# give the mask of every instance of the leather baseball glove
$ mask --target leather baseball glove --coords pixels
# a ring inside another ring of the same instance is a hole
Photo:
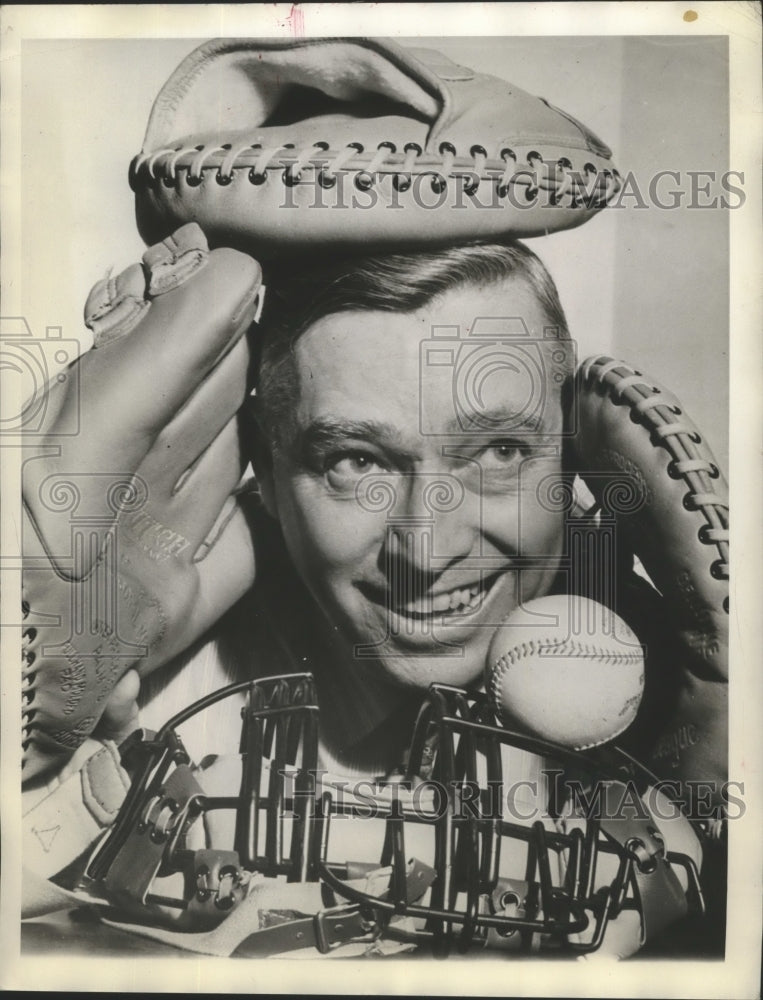
[[[575,400],[579,425],[575,441],[576,467],[597,500],[602,521],[616,527],[617,559],[624,571],[618,580],[608,581],[605,573],[598,573],[598,586],[606,588],[612,582],[616,609],[633,627],[646,650],[646,684],[642,705],[629,737],[636,751],[661,778],[681,782],[681,795],[722,806],[727,778],[728,704],[729,534],[727,487],[707,443],[676,397],[656,381],[622,362],[595,356],[582,364],[577,374]],[[632,553],[636,553],[655,588],[644,585],[630,573]],[[594,595],[606,603],[613,593]],[[702,783],[693,792],[687,782]]]
[[[239,447],[236,413],[245,397],[249,349],[244,333],[252,323],[261,289],[260,266],[251,258],[228,248],[209,252],[202,231],[192,223],[144,253],[143,262],[95,286],[86,305],[86,321],[93,331],[95,347],[75,362],[76,367],[48,389],[46,423],[34,452],[25,459],[23,479],[24,524],[23,739],[24,780],[29,780],[64,759],[87,738],[102,716],[113,731],[124,725],[137,695],[138,679],[190,645],[252,584],[254,569],[250,535],[234,494],[245,464]],[[81,431],[72,437],[61,434],[77,407]]]
[[[572,116],[510,83],[457,64],[438,51],[401,46],[385,38],[271,39],[221,38],[204,43],[182,62],[164,85],[153,106],[142,149],[129,169],[139,229],[146,242],[158,240],[186,221],[198,221],[213,246],[232,246],[251,252],[261,261],[301,253],[351,250],[371,244],[377,249],[410,248],[470,240],[540,235],[582,224],[616,196],[622,185],[608,146]]]

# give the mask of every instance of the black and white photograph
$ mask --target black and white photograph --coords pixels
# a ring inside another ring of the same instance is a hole
[[[2,988],[51,991],[757,998],[761,948],[760,529],[761,7],[754,3],[545,3],[4,6],[2,17],[2,295],[1,322],[2,580]]]

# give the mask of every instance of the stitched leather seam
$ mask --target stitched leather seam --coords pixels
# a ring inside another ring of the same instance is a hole
[[[131,163],[130,178],[132,188],[161,180],[170,186],[178,183],[178,170],[186,170],[186,183],[197,187],[205,178],[205,172],[213,171],[217,184],[226,185],[232,181],[234,169],[248,169],[253,184],[266,177],[268,171],[282,171],[282,181],[289,185],[301,183],[304,170],[309,169],[315,176],[334,177],[340,170],[364,175],[366,190],[385,175],[400,176],[431,174],[433,188],[438,191],[447,180],[463,179],[473,193],[481,181],[496,182],[499,194],[506,195],[509,184],[527,188],[529,198],[540,188],[551,191],[556,199],[569,195],[573,208],[591,201],[606,203],[621,189],[620,176],[615,168],[599,170],[588,160],[577,172],[567,156],[548,162],[535,150],[530,150],[523,162],[509,146],[501,150],[501,159],[489,158],[482,147],[472,146],[468,157],[458,156],[452,143],[444,141],[439,144],[440,155],[424,152],[417,143],[409,143],[399,152],[393,142],[384,141],[373,151],[366,152],[361,143],[349,143],[337,150],[331,150],[326,142],[316,143],[297,152],[283,144],[266,147],[256,143],[233,148],[231,144],[174,148],[139,154]],[[573,178],[584,176],[587,186],[593,174],[598,179],[594,187],[585,191],[585,199],[577,198]],[[599,190],[598,177],[604,178],[604,191]]]
[[[539,656],[560,657],[565,656],[592,659],[608,664],[640,662],[643,656],[641,649],[625,652],[616,652],[611,649],[571,639],[557,640],[547,639],[542,641],[528,640],[518,644],[505,652],[493,665],[493,669],[503,672],[528,657]],[[493,684],[497,683],[494,675]]]
[[[584,370],[584,377],[599,384],[615,404],[624,403],[637,415],[637,420],[658,438],[659,445],[668,451],[672,459],[669,468],[686,483],[689,491],[683,503],[687,510],[701,512],[707,523],[697,536],[702,545],[715,545],[720,557],[713,565],[713,573],[720,579],[728,579],[729,565],[728,503],[708,484],[719,475],[717,468],[703,452],[701,435],[686,420],[674,397],[664,393],[664,403],[659,406],[653,403],[654,397],[662,394],[662,390],[654,386],[638,372],[626,364],[607,357],[598,357]],[[649,400],[650,405],[644,408],[639,405],[644,400]]]

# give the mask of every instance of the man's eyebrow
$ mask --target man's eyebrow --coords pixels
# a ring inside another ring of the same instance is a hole
[[[303,452],[329,448],[352,439],[367,441],[397,449],[403,449],[399,431],[388,423],[382,421],[362,420],[334,417],[323,417],[313,421],[306,427],[298,429],[295,438],[295,444],[298,451]]]
[[[409,455],[410,447],[406,447],[400,431],[394,425],[382,421],[326,416],[314,420],[305,427],[296,429],[290,450],[304,460],[317,453],[341,446],[346,446],[347,442],[353,440],[375,444],[401,457]],[[486,437],[493,435],[528,434],[541,436],[553,434],[553,430],[545,425],[542,412],[536,411],[524,414],[511,406],[493,408],[480,412],[455,414],[446,425],[442,437],[463,437],[466,432],[466,440],[473,439],[476,434]]]
[[[467,409],[454,416],[446,425],[446,433],[456,435],[465,431],[470,434],[483,433],[487,436],[494,434],[528,433],[541,435],[553,433],[553,429],[547,426],[543,416],[545,407],[536,408],[531,412],[524,412],[508,405],[503,407],[499,406],[479,411]]]

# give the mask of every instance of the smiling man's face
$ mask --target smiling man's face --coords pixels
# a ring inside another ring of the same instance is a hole
[[[562,377],[550,346],[538,347],[549,321],[525,279],[512,278],[487,287],[458,286],[416,312],[347,311],[320,318],[301,335],[294,349],[300,391],[291,435],[274,454],[272,473],[263,492],[271,512],[278,518],[293,562],[330,623],[345,637],[349,655],[365,665],[376,663],[391,681],[423,688],[433,681],[466,686],[481,676],[493,630],[516,605],[547,593],[559,567],[564,516],[538,500],[561,478]],[[516,338],[522,319],[528,336]]]

